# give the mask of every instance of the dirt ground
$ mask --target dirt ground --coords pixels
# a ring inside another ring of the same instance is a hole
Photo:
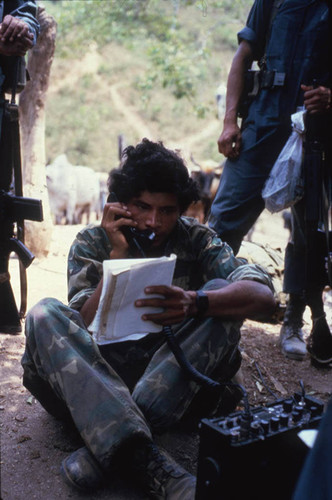
[[[24,348],[24,335],[10,335],[0,334],[1,374],[0,405],[1,425],[1,496],[2,500],[22,500],[26,498],[39,500],[74,499],[87,498],[92,499],[137,500],[145,498],[125,479],[114,477],[108,487],[94,494],[80,494],[66,486],[61,479],[59,467],[62,460],[81,445],[80,439],[73,429],[49,416],[22,386],[22,372],[20,361]],[[278,346],[279,324],[275,325],[246,321],[243,327],[241,344],[243,359],[242,365],[243,383],[249,395],[249,403],[254,406],[274,401],[274,397],[284,398],[300,390],[301,379],[307,393],[325,402],[330,398],[332,387],[332,371],[318,370],[312,366],[309,359],[300,362],[288,360],[280,353]],[[53,234],[51,253],[47,259],[35,260],[28,270],[28,309],[43,297],[52,296],[66,302],[66,258],[69,246],[80,226],[55,226]],[[158,437],[158,442],[172,453],[183,466],[195,474],[199,440],[196,430],[180,430]],[[252,240],[261,243],[267,243],[271,246],[284,248],[288,237],[280,216],[263,213],[255,228]],[[14,257],[10,262],[12,288],[18,293],[17,261]],[[331,322],[332,301],[331,291],[325,293],[326,311]],[[310,314],[306,312],[304,329],[307,336],[310,331]]]

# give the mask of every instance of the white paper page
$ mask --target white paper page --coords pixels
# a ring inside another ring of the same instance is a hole
[[[117,275],[125,270],[129,269],[134,265],[138,263],[140,259],[115,259],[111,260],[105,260],[103,263],[103,285],[98,308],[95,316],[88,328],[89,331],[93,333],[96,340],[102,336],[105,336],[107,321],[107,313],[110,309],[114,288],[110,285],[113,275]],[[156,259],[150,258],[148,259],[144,259],[145,262]]]
[[[171,285],[175,265],[176,255],[169,257],[146,259],[130,259],[104,261],[104,283],[98,310],[96,315],[89,328],[97,342],[101,344],[138,339],[151,332],[158,332],[162,330],[161,326],[149,321],[143,321],[140,317],[146,312],[157,312],[156,308],[136,308],[134,302],[139,298],[149,297],[143,291],[146,286],[153,285]],[[130,272],[124,272],[128,266],[132,266]],[[114,291],[115,281],[117,286]]]
[[[151,263],[148,272],[145,267],[140,265],[134,266],[131,270],[127,284],[127,293],[123,295],[121,303],[117,313],[117,318],[116,325],[113,331],[113,338],[121,338],[125,332],[131,332],[137,334],[145,334],[153,332],[158,332],[162,330],[162,326],[150,321],[142,321],[141,316],[146,313],[154,313],[161,312],[163,309],[149,308],[137,308],[134,304],[135,300],[142,298],[151,298],[155,296],[151,295],[145,295],[144,290],[145,286],[160,285],[171,285],[174,267],[173,261],[166,262],[167,266],[156,261]]]
[[[98,336],[102,337],[106,340],[115,337],[114,333],[115,325],[116,321],[118,320],[118,316],[117,312],[121,306],[122,297],[126,293],[128,280],[130,275],[128,272],[122,272],[117,275],[112,277],[113,282],[115,286],[110,288],[110,298],[104,308],[104,311],[101,317],[101,321],[98,332]]]

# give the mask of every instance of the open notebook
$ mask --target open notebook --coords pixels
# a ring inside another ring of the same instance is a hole
[[[176,259],[177,255],[173,254],[169,257],[109,260],[103,261],[103,286],[99,304],[96,314],[88,329],[98,344],[105,344],[122,341],[139,339],[149,333],[162,331],[162,326],[150,321],[144,321],[140,318],[144,313],[159,312],[157,308],[139,308],[134,305],[135,300],[146,297],[150,298],[154,295],[146,295],[144,291],[145,287],[155,285],[170,285],[172,282]]]

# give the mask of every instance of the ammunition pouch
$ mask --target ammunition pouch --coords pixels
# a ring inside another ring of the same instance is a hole
[[[238,116],[243,119],[247,116],[250,105],[258,94],[261,89],[273,89],[279,87],[283,87],[285,83],[285,73],[275,71],[261,70],[256,70],[248,69],[245,74],[244,87],[238,111]]]

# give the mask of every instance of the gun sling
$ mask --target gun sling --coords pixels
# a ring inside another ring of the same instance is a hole
[[[19,69],[20,58],[16,58],[14,74],[11,91],[11,101],[5,101],[1,134],[1,151],[2,167],[0,179],[0,218],[2,238],[0,246],[0,286],[1,290],[0,297],[1,304],[0,313],[0,333],[17,333],[21,331],[21,320],[25,314],[27,306],[27,284],[26,269],[35,257],[24,245],[24,219],[39,221],[43,220],[41,201],[23,197],[19,122],[19,110],[15,100],[17,83],[17,73]],[[21,301],[19,312],[17,309],[13,292],[10,283],[10,276],[8,271],[10,254],[13,250],[19,256],[20,287],[20,297]],[[10,194],[12,179],[13,178],[15,195]],[[14,225],[16,221],[16,238],[14,234]]]

